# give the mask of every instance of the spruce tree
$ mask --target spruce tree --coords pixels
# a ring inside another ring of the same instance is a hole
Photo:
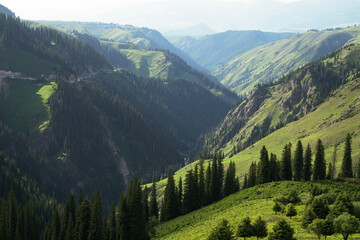
[[[254,162],[252,162],[249,169],[249,176],[247,180],[247,187],[252,187],[256,185],[257,169],[256,163]]]
[[[290,143],[285,145],[283,150],[281,162],[280,168],[281,166],[280,173],[281,180],[292,180],[292,173],[291,154],[291,145]]]
[[[198,188],[199,192],[200,205],[203,206],[204,206],[204,202],[205,188],[205,184],[204,167],[204,160],[202,159],[200,159],[200,163],[199,174],[198,178],[199,178]]]
[[[242,189],[244,189],[248,188],[248,182],[247,175],[245,172],[244,177]]]
[[[294,236],[293,238],[294,233],[294,229],[283,219],[282,219],[276,223],[273,228],[273,232],[271,232],[268,239],[271,240],[295,240]]]
[[[258,182],[260,184],[266,183],[270,181],[270,164],[268,154],[268,152],[265,146],[263,146],[260,153],[260,160],[258,166],[259,169]]]
[[[204,201],[204,205],[208,205],[211,201],[211,170],[210,163],[209,161],[208,166],[205,172],[205,184]]]
[[[88,238],[90,222],[91,214],[91,205],[89,200],[86,196],[81,202],[80,207],[79,205],[78,212],[76,222],[76,231],[77,239],[80,240],[87,240]]]
[[[310,144],[308,144],[305,152],[304,161],[304,166],[303,177],[304,181],[309,181],[311,180],[312,172],[312,154]]]
[[[324,151],[324,147],[320,139],[319,138],[316,147],[316,151],[314,163],[313,176],[313,180],[324,180],[326,176],[326,167]]]
[[[68,219],[68,223],[66,225],[66,232],[64,238],[66,240],[71,240],[75,239],[74,224],[73,219],[74,219],[72,215],[72,213],[70,213]]]
[[[207,239],[208,240],[235,240],[234,235],[231,229],[227,220],[223,218],[222,222],[217,225],[216,228],[214,228]]]
[[[220,199],[220,195],[219,188],[218,184],[220,176],[218,176],[219,173],[218,168],[218,164],[217,157],[216,155],[213,157],[211,170],[210,185],[210,191],[212,203]]]
[[[123,194],[121,194],[118,206],[117,223],[117,239],[120,240],[125,240],[130,239],[130,225],[129,227],[130,221],[130,213],[127,205],[127,201],[125,195]]]
[[[130,236],[129,240],[145,240],[149,238],[146,229],[146,224],[145,220],[143,203],[142,198],[142,192],[140,182],[140,180],[136,177],[130,181],[127,190],[127,197],[126,197],[128,209],[130,214],[129,217],[129,236]],[[175,187],[173,182],[173,195],[175,195]],[[172,197],[175,198],[175,196]]]
[[[341,169],[341,177],[347,178],[351,178],[353,177],[352,166],[351,147],[351,135],[349,134],[347,134],[345,142],[344,154]]]
[[[333,163],[329,162],[328,167],[326,178],[327,179],[332,180],[333,179],[332,170],[333,172],[332,168],[333,170],[332,164]]]
[[[277,158],[275,154],[271,153],[270,158],[270,181],[278,181],[280,179],[279,172],[278,163]]]
[[[243,237],[245,240],[248,237],[254,236],[255,235],[254,230],[254,228],[249,217],[245,217],[247,218],[243,218],[238,226],[237,231],[237,237]]]
[[[15,235],[16,228],[17,222],[17,204],[15,195],[13,189],[11,188],[10,192],[8,193],[8,197],[7,216],[7,225],[8,239],[13,239]]]
[[[303,179],[303,170],[304,162],[303,151],[303,147],[301,141],[299,140],[296,146],[296,149],[294,154],[293,171],[294,174],[293,177],[295,181],[299,181]]]
[[[103,236],[103,223],[102,206],[99,191],[97,191],[93,194],[91,202],[91,213],[90,218],[89,229],[88,240],[101,240]]]
[[[155,216],[157,219],[159,216],[159,210],[157,201],[156,184],[156,177],[154,173],[153,180],[152,189],[150,195],[149,212],[149,217]]]
[[[178,208],[179,208],[178,212],[179,214],[183,213],[183,190],[182,179],[180,176],[178,186],[177,198],[178,202]]]
[[[178,200],[176,197],[175,184],[174,179],[172,174],[169,174],[167,184],[165,188],[165,190],[163,202],[162,209],[161,209],[163,217],[161,220],[163,221],[167,221],[172,219],[178,216],[178,207],[177,202],[178,204]]]
[[[51,240],[57,240],[59,239],[60,231],[60,227],[61,227],[60,223],[60,219],[57,206],[54,202],[53,207],[52,217],[51,226]]]
[[[116,208],[114,202],[111,206],[109,215],[108,220],[107,227],[108,225],[108,240],[117,240],[117,234],[116,217]]]
[[[255,221],[253,225],[254,232],[254,236],[258,237],[256,238],[259,239],[264,238],[268,235],[266,223],[265,221],[260,218],[262,217],[258,217]]]
[[[67,224],[70,222],[75,223],[75,201],[73,195],[70,193],[69,192],[67,199],[63,212],[63,216],[61,229],[60,234],[60,239],[65,239],[65,236],[67,232]],[[71,222],[69,219],[70,215],[72,217]],[[71,232],[71,230],[68,231]]]
[[[149,219],[149,211],[148,194],[148,190],[146,186],[145,187],[142,191],[142,200],[143,212],[145,223],[147,223]]]
[[[218,155],[217,164],[217,168],[218,172],[217,177],[218,177],[217,182],[217,189],[218,195],[217,200],[221,199],[222,197],[222,192],[224,177],[224,167],[222,162],[223,160],[223,153],[219,152],[221,153]]]
[[[224,185],[224,196],[228,196],[238,191],[238,184],[235,182],[239,181],[237,180],[235,175],[236,171],[235,163],[231,161],[230,161],[228,169],[226,173],[226,175]]]

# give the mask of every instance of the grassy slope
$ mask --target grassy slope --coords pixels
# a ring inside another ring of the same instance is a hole
[[[213,71],[218,65],[224,64],[240,54],[254,48],[270,42],[288,38],[294,35],[294,33],[276,33],[256,31],[228,31],[220,33],[209,35],[198,38],[185,37],[172,42],[175,46],[184,51],[202,66]]]
[[[50,117],[49,112],[48,100],[55,91],[57,86],[54,82],[44,85],[38,84],[34,81],[15,79],[7,79],[7,84],[3,88],[0,97],[1,107],[5,115],[5,120],[8,125],[20,132],[24,133],[28,131],[29,134],[33,134],[39,131],[43,131],[47,126]]]
[[[258,82],[265,82],[274,81],[281,76],[297,68],[310,61],[316,60],[347,43],[360,41],[360,27],[353,27],[344,30],[312,32],[312,31],[297,35],[291,38],[267,44],[248,51],[234,58],[222,66],[213,71],[213,74],[219,78],[224,85],[229,87],[239,93],[243,94],[249,92]]]
[[[196,211],[159,225],[156,229],[157,235],[156,239],[184,239],[188,240],[193,239],[206,239],[213,228],[224,218],[228,219],[234,231],[242,218],[248,216],[253,220],[260,216],[267,221],[268,231],[271,232],[274,224],[279,218],[285,218],[295,230],[295,237],[298,239],[316,239],[315,234],[311,233],[301,228],[300,216],[304,210],[304,205],[295,206],[299,216],[294,216],[291,220],[283,215],[275,215],[272,210],[273,204],[272,198],[284,194],[288,194],[292,189],[296,189],[302,199],[305,200],[311,187],[311,184],[316,184],[321,187],[328,188],[331,192],[338,193],[345,191],[351,194],[355,194],[360,190],[359,186],[327,181],[320,183],[314,183],[308,182],[304,183],[296,182],[277,182],[261,185],[241,191],[211,205]],[[339,234],[326,238],[329,239],[342,239]],[[350,239],[359,239],[360,234],[352,236]]]
[[[224,165],[226,168],[230,160],[235,162],[238,176],[242,177],[243,173],[247,172],[252,161],[258,161],[261,147],[265,145],[269,152],[275,153],[280,160],[283,146],[290,141],[294,147],[298,140],[302,140],[303,146],[309,143],[314,151],[315,145],[318,138],[322,139],[325,147],[325,156],[327,161],[331,160],[333,155],[334,145],[338,145],[337,150],[337,168],[340,169],[343,152],[343,144],[347,133],[351,133],[353,138],[352,142],[353,152],[352,154],[354,167],[360,159],[360,78],[347,83],[335,91],[329,99],[322,104],[313,112],[296,121],[291,123],[267,136],[249,147],[230,158],[224,159]],[[175,177],[177,182],[180,176],[184,179],[187,170],[192,168],[197,163],[193,163],[176,172]],[[163,192],[166,182],[166,178],[158,183],[159,194]],[[231,151],[233,146],[231,142],[225,147],[224,152]],[[266,103],[259,112],[263,111],[266,115]],[[148,187],[152,186],[149,183]]]

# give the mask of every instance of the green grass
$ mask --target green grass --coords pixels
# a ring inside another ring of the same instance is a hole
[[[267,44],[248,51],[234,58],[222,66],[213,71],[213,74],[218,77],[223,84],[229,87],[236,92],[242,94],[249,92],[257,83],[273,81],[292,70],[294,70],[308,62],[315,60],[348,43],[356,43],[360,42],[360,27],[353,27],[344,30],[330,31],[308,32],[297,35],[291,38]]]
[[[220,201],[203,208],[165,223],[160,224],[156,228],[157,233],[155,239],[163,240],[168,239],[182,239],[186,240],[199,239],[206,239],[212,229],[224,218],[228,219],[234,231],[242,218],[249,216],[253,222],[259,215],[267,221],[268,231],[272,232],[272,227],[278,219],[283,218],[287,220],[295,230],[295,237],[298,239],[315,239],[315,234],[309,232],[301,227],[301,215],[304,210],[304,204],[297,205],[296,209],[299,214],[291,219],[281,214],[274,214],[272,208],[274,203],[272,198],[279,196],[288,194],[291,190],[295,189],[304,202],[307,198],[312,185],[317,185],[321,188],[326,188],[331,192],[337,194],[345,191],[350,194],[357,194],[360,189],[360,187],[356,185],[347,184],[328,181],[324,181],[320,183],[310,182],[277,182],[260,185],[241,191],[226,198]],[[342,239],[339,234],[326,238],[329,239]],[[360,234],[352,236],[350,239],[359,239]]]
[[[4,53],[4,58],[7,65],[5,68],[6,70],[10,70],[14,72],[20,72],[26,76],[39,77],[43,75],[47,76],[56,72],[57,67],[56,64],[50,62],[46,60],[40,58],[30,53],[24,51],[17,47],[8,47]]]
[[[54,82],[44,85],[36,83],[36,81],[23,80],[19,79],[8,79],[5,86],[2,87],[1,97],[0,98],[2,111],[6,113],[4,115],[6,123],[11,127],[20,132],[32,134],[40,130],[43,131],[46,127],[50,117],[49,112],[48,99],[56,91],[56,85]]]

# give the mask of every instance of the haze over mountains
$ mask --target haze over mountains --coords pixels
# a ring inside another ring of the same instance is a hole
[[[231,30],[218,33],[206,25],[202,24],[167,32],[168,39],[155,29],[110,23],[70,21],[34,21],[21,19],[5,6],[0,6],[0,239],[95,239],[99,240],[122,239],[207,239],[220,218],[230,218],[230,224],[237,224],[247,213],[252,219],[261,215],[272,228],[284,217],[295,230],[295,238],[309,239],[316,235],[301,227],[305,214],[320,198],[328,208],[333,221],[346,212],[355,218],[360,218],[358,186],[354,185],[360,177],[360,96],[360,26],[321,30],[311,29],[301,33],[248,30]],[[316,170],[310,171],[310,178],[306,179],[302,164],[298,169],[297,160],[306,158],[312,162],[315,170],[321,160],[323,177],[318,178]],[[285,214],[273,214],[273,201],[281,204]],[[292,219],[288,213],[289,203],[296,209],[299,215]],[[305,156],[300,143],[314,151]],[[293,174],[289,179],[283,176],[284,171]],[[359,235],[356,231],[350,233],[357,239]],[[338,196],[340,192],[346,192],[349,196]],[[300,179],[295,177],[296,172],[301,173]],[[153,188],[151,192],[145,186]]]

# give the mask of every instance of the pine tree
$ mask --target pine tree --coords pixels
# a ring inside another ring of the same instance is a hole
[[[130,239],[130,228],[129,224],[130,220],[130,215],[129,210],[127,206],[127,202],[126,198],[124,194],[121,194],[118,206],[117,224],[116,229],[117,227],[117,239],[120,240],[125,240]]]
[[[217,189],[218,197],[216,199],[218,200],[222,198],[222,192],[224,177],[224,167],[222,162],[223,160],[223,153],[220,152],[219,156],[218,154],[217,165],[217,172],[218,170],[217,178],[218,176],[217,183]]]
[[[299,181],[302,180],[303,176],[304,156],[303,158],[303,147],[301,141],[299,140],[297,144],[294,156],[294,161],[293,168],[294,176],[293,176],[295,181]]]
[[[205,184],[204,201],[204,205],[208,205],[211,201],[211,170],[210,163],[209,161],[208,166],[205,172]]]
[[[57,240],[59,239],[60,231],[60,227],[61,227],[60,223],[60,219],[58,211],[58,209],[55,203],[53,205],[52,219],[51,224],[51,239],[53,240]]]
[[[182,179],[181,177],[179,178],[178,189],[177,197],[178,201],[178,208],[179,208],[178,212],[180,215],[183,211],[183,190]]]
[[[189,170],[186,175],[184,186],[183,206],[183,208],[184,214],[188,213],[197,209],[198,207],[198,203],[197,205],[198,199],[198,194],[197,187],[196,178],[194,175],[192,170]]]
[[[312,170],[312,154],[310,144],[308,144],[308,145],[305,152],[304,161],[304,168],[303,177],[304,181],[309,181],[311,180]]]
[[[207,240],[235,240],[234,235],[231,229],[227,220],[223,218],[222,222],[217,225],[210,234]]]
[[[278,201],[275,201],[275,203],[273,207],[273,210],[275,213],[276,214],[282,211],[282,208]]]
[[[243,185],[242,189],[244,189],[248,188],[248,184],[247,175],[245,172],[244,176]]]
[[[98,191],[97,191],[93,194],[91,202],[91,213],[90,218],[89,229],[88,240],[101,240],[103,236],[103,221],[102,208],[100,195]]]
[[[254,232],[254,236],[258,237],[257,238],[257,239],[261,238],[265,238],[268,235],[266,223],[265,221],[260,218],[262,217],[258,217],[254,223],[253,226]]]
[[[294,236],[293,238],[294,233],[294,229],[284,220],[282,219],[275,224],[273,228],[273,232],[271,232],[268,239],[271,240],[295,240]]]
[[[71,240],[75,239],[74,224],[74,220],[72,219],[74,219],[72,215],[72,213],[70,213],[68,219],[68,223],[66,225],[66,232],[64,238],[66,240]]]
[[[156,187],[156,178],[154,173],[153,180],[152,188],[150,196],[149,211],[149,217],[155,216],[157,219],[159,216],[159,212],[157,200]]]
[[[127,197],[126,197],[128,209],[130,214],[129,217],[129,236],[130,236],[129,240],[145,240],[149,238],[146,229],[146,224],[145,220],[143,203],[142,198],[142,192],[140,182],[140,180],[136,177],[130,181],[127,190]],[[175,187],[173,182],[173,197],[176,202],[175,195]],[[168,178],[172,177],[171,173]]]
[[[316,151],[314,163],[313,176],[313,180],[324,180],[326,176],[326,167],[324,151],[324,147],[320,139],[319,138],[317,143],[316,150]]]
[[[142,200],[143,212],[145,223],[147,223],[149,219],[149,212],[148,195],[148,190],[146,186],[145,187],[142,191]]]
[[[174,179],[172,174],[169,174],[167,184],[165,188],[164,198],[162,208],[161,210],[163,215],[162,221],[167,221],[172,219],[178,216],[178,208],[177,204],[178,200],[177,201],[176,195]],[[185,195],[184,197],[184,202],[185,200]]]
[[[266,183],[270,181],[270,164],[268,154],[268,152],[265,146],[263,146],[260,153],[260,160],[258,166],[259,169],[258,182],[260,184]]]
[[[291,203],[287,205],[286,208],[285,212],[286,216],[290,217],[290,218],[297,215],[297,212],[293,204],[291,204]]]
[[[236,174],[235,176],[236,170],[235,163],[231,161],[230,161],[228,169],[226,173],[226,175],[224,185],[224,196],[228,196],[238,191],[238,185],[239,184],[235,183],[239,181],[236,178]]]
[[[116,208],[114,202],[111,206],[109,215],[108,220],[107,227],[108,225],[108,240],[116,240],[117,229],[116,224]]]
[[[205,184],[204,167],[204,160],[202,159],[200,159],[200,163],[199,174],[198,179],[199,177],[199,181],[198,185],[199,189],[199,193],[200,205],[203,206],[204,206],[204,202],[205,188]]]
[[[91,214],[91,205],[89,200],[86,196],[81,202],[81,204],[79,205],[76,222],[76,229],[77,239],[80,240],[87,240],[88,238],[90,222]]]
[[[332,170],[333,169],[332,164],[333,163],[329,162],[328,167],[326,178],[327,179],[332,180],[333,179]]]
[[[247,218],[242,219],[239,225],[238,226],[237,233],[237,237],[243,237],[244,239],[244,240],[248,237],[254,236],[255,235],[254,230],[254,228],[249,217],[245,217]]]
[[[270,181],[278,181],[280,179],[279,172],[280,168],[279,170],[277,158],[275,154],[271,153],[270,158]]]
[[[213,157],[211,171],[210,183],[210,187],[211,201],[214,202],[220,199],[220,193],[218,187],[219,176],[218,175],[219,171],[218,170],[218,164],[216,155]]]
[[[13,239],[15,235],[16,228],[17,222],[17,204],[15,195],[13,189],[11,188],[10,192],[8,193],[8,197],[7,216],[7,225],[8,231],[7,229],[8,235],[8,239]]]
[[[351,135],[349,134],[347,134],[345,142],[344,154],[341,169],[341,177],[347,178],[351,178],[353,177],[352,166],[351,147]]]
[[[63,213],[62,227],[61,228],[60,235],[60,239],[65,239],[65,236],[67,232],[67,224],[70,222],[75,223],[75,203],[73,195],[70,193],[69,192],[68,196]],[[71,216],[72,217],[71,221],[69,221],[69,217]]]
[[[280,176],[282,180],[292,180],[292,173],[291,154],[291,145],[290,143],[285,145],[283,150],[281,163],[280,168],[281,166],[280,172]]]
[[[250,164],[249,173],[248,181],[247,183],[247,187],[252,187],[256,185],[256,179],[257,171],[257,167],[255,162],[252,162],[251,166]]]

